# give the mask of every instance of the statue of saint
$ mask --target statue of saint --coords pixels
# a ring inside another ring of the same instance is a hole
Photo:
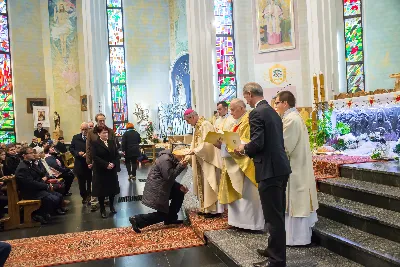
[[[393,132],[392,131],[392,127],[390,123],[387,119],[386,115],[383,109],[379,109],[376,114],[376,119],[373,123],[373,128],[374,132],[378,132],[383,131],[389,133]]]
[[[55,130],[60,130],[60,116],[55,110],[54,114],[54,118]]]

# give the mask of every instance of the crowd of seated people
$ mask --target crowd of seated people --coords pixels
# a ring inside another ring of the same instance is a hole
[[[29,200],[41,200],[41,207],[32,214],[32,219],[43,224],[48,223],[54,215],[64,215],[68,210],[66,206],[69,202],[63,198],[71,195],[70,190],[74,177],[74,173],[65,166],[60,154],[67,151],[63,138],[59,138],[57,144],[54,146],[50,136],[43,128],[40,132],[42,138],[34,137],[31,143],[0,144],[0,178],[11,176],[15,176],[19,197],[20,199]],[[4,183],[0,181],[0,219],[7,215],[8,198],[6,189]]]

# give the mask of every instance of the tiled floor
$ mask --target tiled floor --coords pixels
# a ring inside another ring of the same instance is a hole
[[[67,215],[54,217],[53,221],[49,224],[34,228],[1,232],[0,237],[1,241],[7,240],[50,235],[68,233],[130,226],[128,218],[134,215],[151,211],[151,209],[144,206],[139,201],[125,202],[118,203],[118,197],[142,195],[145,182],[138,179],[146,179],[149,168],[138,168],[137,180],[133,182],[128,182],[126,169],[123,167],[123,171],[119,173],[119,177],[121,192],[115,199],[115,206],[118,212],[117,214],[106,219],[100,218],[99,212],[91,212],[90,207],[82,205],[77,182],[75,180],[71,191],[73,195],[67,198],[71,201],[70,210]],[[103,267],[154,266],[164,266],[221,267],[226,266],[223,262],[206,247],[197,247],[195,248],[185,249],[156,253],[139,255],[119,258],[66,265],[64,266],[73,267],[81,266],[88,267],[92,266],[99,267]]]

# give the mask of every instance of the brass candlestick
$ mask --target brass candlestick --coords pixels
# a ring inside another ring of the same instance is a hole
[[[317,76],[315,73],[313,76],[313,82],[314,100],[314,108],[312,112],[312,129],[314,136],[314,143],[316,143],[316,140],[318,128],[317,120],[318,122],[318,95],[319,97],[318,90],[318,83]]]

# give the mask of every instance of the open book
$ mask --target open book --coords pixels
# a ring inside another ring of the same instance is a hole
[[[241,143],[240,137],[238,133],[224,131],[223,133],[209,132],[208,133],[204,141],[213,144],[215,144],[219,141],[226,144],[228,148],[233,150],[237,148]]]

